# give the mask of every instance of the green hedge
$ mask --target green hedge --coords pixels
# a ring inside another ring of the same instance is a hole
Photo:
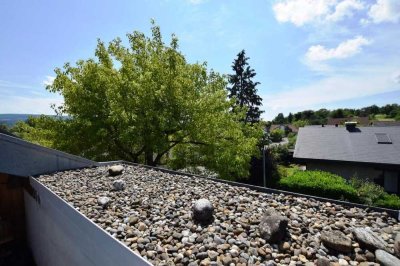
[[[305,194],[340,200],[345,200],[357,203],[393,209],[400,209],[400,197],[393,195],[386,193],[381,186],[375,184],[356,177],[352,178],[349,182],[337,175],[321,171],[301,171],[292,167],[287,167],[279,166],[278,168],[279,178],[278,185],[281,189]]]
[[[386,193],[383,197],[377,200],[374,205],[381,207],[393,209],[400,209],[400,198],[396,195],[394,195]]]
[[[356,189],[347,183],[345,179],[337,175],[332,174],[327,172],[319,171],[294,171],[292,175],[285,176],[280,178],[279,185],[282,189],[286,189],[290,191],[313,195],[328,198],[352,201],[358,202],[358,197]]]

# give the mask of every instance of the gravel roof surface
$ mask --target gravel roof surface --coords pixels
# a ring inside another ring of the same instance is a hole
[[[255,264],[274,265],[340,265],[373,265],[377,261],[372,248],[364,248],[354,235],[353,229],[357,227],[368,227],[387,244],[387,251],[392,253],[396,235],[400,230],[400,224],[385,213],[370,212],[357,208],[350,208],[340,205],[287,195],[267,194],[202,178],[171,174],[138,166],[125,165],[122,175],[110,176],[108,172],[108,166],[68,171],[37,177],[41,182],[89,218],[150,262],[156,265],[251,265]],[[269,243],[260,236],[259,223],[265,212],[270,206],[289,219],[285,239],[277,244]],[[195,201],[202,198],[210,200],[214,207],[214,220],[208,225],[199,225],[192,220],[192,207]],[[332,232],[338,235],[338,230],[351,240],[351,251],[346,253],[336,251],[321,243],[321,232]],[[122,180],[125,186],[123,190],[116,190],[112,184],[117,180]]]

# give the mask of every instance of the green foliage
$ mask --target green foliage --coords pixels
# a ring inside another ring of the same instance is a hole
[[[327,172],[319,171],[301,171],[295,167],[289,166],[288,167],[280,165],[277,169],[278,178],[275,175],[274,185],[276,185],[282,189],[290,191],[328,198],[343,200],[347,200],[352,202],[394,209],[400,209],[400,197],[386,193],[381,186],[360,178],[354,177],[347,181],[342,177]]]
[[[295,127],[299,128],[301,127],[305,127],[306,125],[310,125],[310,122],[307,120],[298,120],[292,123]]]
[[[345,116],[343,109],[337,109],[332,111],[331,110],[330,116],[333,118],[344,118]]]
[[[288,142],[289,140],[288,147],[289,148],[294,149],[295,147],[296,142],[297,138],[297,134],[296,134],[292,132],[290,133],[289,133],[287,137],[288,137]]]
[[[396,195],[392,194],[385,193],[382,197],[376,201],[374,205],[381,207],[395,209],[399,210],[400,208],[400,197]]]
[[[53,147],[55,143],[53,143],[56,139],[54,128],[58,122],[52,118],[48,116],[43,115],[41,116],[34,116],[36,117],[30,116],[25,122],[19,121],[12,127],[10,131],[17,136],[23,139],[36,144],[48,147]]]
[[[5,124],[0,124],[0,130],[8,131],[9,129],[7,125]]]
[[[272,122],[277,123],[281,124],[286,122],[294,124],[297,121],[302,120],[306,120],[312,125],[317,125],[326,124],[329,117],[336,118],[370,117],[370,119],[374,119],[388,121],[390,120],[385,120],[391,118],[396,120],[400,120],[400,104],[388,104],[380,107],[373,105],[358,109],[342,108],[331,110],[323,109],[315,110],[307,110],[299,112],[292,114],[291,112],[286,118],[283,114],[279,114]]]
[[[273,158],[274,162],[281,164],[288,165],[291,159],[291,157],[289,153],[288,146],[286,145],[274,145],[276,146],[271,146],[269,147],[270,153]]]
[[[282,139],[284,135],[285,132],[282,130],[278,128],[275,129],[270,132],[270,137],[273,143],[274,142],[278,142],[282,141]]]
[[[361,203],[373,206],[377,206],[389,208],[400,209],[400,198],[395,195],[391,195],[384,191],[383,187],[366,180],[356,177],[352,177],[350,180],[350,184],[357,190],[358,196]]]
[[[247,176],[251,157],[258,155],[257,144],[263,133],[260,124],[245,124],[241,123],[246,117],[246,111],[229,112],[233,102],[227,99],[226,78],[215,72],[207,70],[206,64],[189,64],[179,51],[177,38],[173,35],[169,45],[164,44],[159,27],[153,24],[151,37],[146,37],[142,32],[136,32],[127,35],[129,42],[127,47],[123,46],[122,40],[118,38],[112,41],[107,45],[99,40],[95,53],[96,59],[79,60],[74,66],[66,62],[63,69],[57,68],[54,83],[46,88],[50,91],[64,96],[64,104],[56,109],[59,115],[68,114],[69,120],[54,120],[39,128],[52,131],[43,135],[26,130],[24,138],[45,138],[48,146],[96,160],[111,160],[120,159],[152,165],[165,164],[175,165],[180,161],[179,169],[188,166],[203,166],[218,173],[222,178],[231,178]]]
[[[274,117],[273,124],[284,124],[288,121],[287,120],[284,116],[283,113],[279,113],[275,118]]]
[[[361,202],[368,205],[371,205],[379,199],[383,197],[386,193],[382,187],[380,186],[357,177],[353,177],[350,179],[350,183],[356,190]]]
[[[290,191],[324,197],[326,198],[348,200],[357,202],[358,198],[356,189],[347,183],[345,179],[341,177],[327,172],[319,171],[301,171],[297,170],[292,173],[282,177],[279,181],[279,185],[282,189],[286,189]]]

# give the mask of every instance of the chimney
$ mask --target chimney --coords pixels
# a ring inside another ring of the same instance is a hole
[[[353,121],[348,121],[350,122],[345,122],[345,124],[346,130],[350,131],[350,132],[355,130],[356,128],[357,122]]]

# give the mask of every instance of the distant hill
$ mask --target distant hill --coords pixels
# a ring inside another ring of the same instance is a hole
[[[37,117],[41,115],[27,114],[0,114],[0,124],[3,124],[9,127],[11,127],[17,123],[19,121],[26,121],[30,116]]]

